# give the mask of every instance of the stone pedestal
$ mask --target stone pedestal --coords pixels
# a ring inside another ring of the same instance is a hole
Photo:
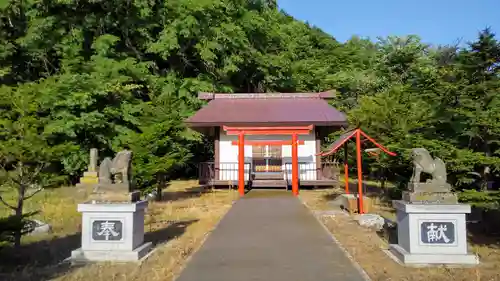
[[[130,183],[103,183],[99,182],[96,189],[97,192],[105,193],[108,192],[123,192],[127,193],[131,191]]]
[[[408,191],[404,191],[402,195],[402,200],[408,202],[414,203],[437,204],[458,204],[458,198],[456,194],[451,192],[451,186],[446,183],[442,184],[428,183],[414,183],[410,182],[408,185]]]
[[[96,172],[92,172],[86,171],[88,172],[84,172],[84,176],[82,177],[80,177],[80,184],[96,184],[99,182],[98,173]]]
[[[105,189],[100,188],[100,183],[97,188],[95,188],[93,192],[87,197],[87,201],[92,202],[92,201],[101,202],[136,202],[140,201],[140,192],[138,191],[129,192],[125,189],[121,190],[116,190],[115,188]]]
[[[400,200],[392,202],[397,212],[398,236],[398,244],[390,244],[390,251],[396,258],[404,264],[411,265],[442,264],[457,264],[472,265],[480,263],[476,256],[468,253],[467,245],[466,222],[466,214],[470,213],[471,209],[469,205],[461,204],[431,204],[411,203]]]
[[[144,218],[145,210],[148,204],[147,200],[136,202],[108,202],[86,203],[78,205],[78,211],[82,213],[82,235],[81,239],[82,243],[81,248],[72,251],[70,260],[74,262],[103,261],[139,261],[149,253],[152,247],[151,242],[144,243]]]
[[[429,204],[457,204],[458,198],[456,194],[448,192],[432,192],[418,191],[414,192],[410,191],[403,191],[402,196],[402,200],[408,202],[414,203]]]

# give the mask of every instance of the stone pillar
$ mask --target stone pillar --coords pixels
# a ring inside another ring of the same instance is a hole
[[[90,151],[90,159],[88,169],[89,172],[97,172],[98,158],[98,150],[95,148],[91,148]]]
[[[80,178],[80,185],[84,184],[96,184],[99,182],[97,168],[98,154],[98,150],[95,148],[91,148],[90,151],[89,163],[88,167],[88,171],[84,172],[84,176]]]

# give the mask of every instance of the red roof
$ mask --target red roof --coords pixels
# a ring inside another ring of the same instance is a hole
[[[309,98],[305,97],[269,98],[215,98],[202,108],[193,116],[187,119],[186,122],[190,127],[204,127],[225,125],[266,124],[264,125],[297,124],[323,126],[342,126],[347,124],[346,116],[336,109],[329,105],[327,101],[317,96]]]

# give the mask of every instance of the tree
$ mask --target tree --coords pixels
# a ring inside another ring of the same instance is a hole
[[[464,79],[463,88],[455,98],[459,106],[448,111],[456,117],[455,122],[460,123],[461,132],[457,132],[457,137],[463,141],[461,142],[474,151],[484,153],[485,158],[490,158],[494,156],[498,157],[500,150],[500,98],[498,94],[500,87],[500,42],[495,39],[493,33],[488,29],[486,29],[479,34],[477,41],[470,43],[469,48],[460,52],[458,59],[460,69]],[[492,166],[486,164],[479,171],[485,181],[490,181]]]
[[[66,0],[62,1],[3,1],[0,5],[0,101],[6,110],[0,113],[0,122],[7,128],[28,124],[30,128],[38,128],[31,134],[44,136],[33,146],[47,155],[38,153],[27,158],[26,163],[47,163],[38,175],[51,171],[74,184],[87,165],[89,148],[96,147],[105,155],[110,155],[128,145],[134,152],[134,176],[140,188],[147,188],[175,175],[184,164],[191,168],[208,150],[202,138],[186,129],[181,122],[205,103],[197,99],[197,91],[218,92],[304,92],[337,89],[339,94],[332,104],[348,114],[353,126],[358,125],[399,154],[377,164],[386,169],[389,176],[396,175],[404,179],[410,170],[408,152],[411,147],[422,146],[437,154],[447,162],[451,181],[458,186],[466,186],[471,180],[471,173],[493,181],[500,158],[498,141],[500,137],[498,105],[500,50],[498,42],[490,30],[483,31],[475,41],[460,50],[455,46],[435,47],[422,43],[418,36],[392,37],[371,40],[354,37],[346,43],[340,43],[331,36],[278,10],[274,0],[136,1],[82,1]],[[13,160],[4,160],[7,170],[14,172],[22,152],[11,152],[7,147],[21,151],[20,142],[11,142],[13,129],[3,129],[2,145]],[[24,112],[10,113],[12,95],[33,107]],[[59,153],[47,153],[56,147],[69,147]],[[36,165],[32,165],[29,171],[36,172]],[[15,114],[25,117],[20,122]]]
[[[52,146],[50,138],[44,131],[47,118],[39,114],[40,108],[35,99],[38,89],[36,84],[28,83],[16,89],[4,87],[0,90],[9,91],[11,99],[4,99],[0,105],[2,109],[0,119],[0,201],[3,205],[12,210],[14,218],[22,225],[26,216],[23,212],[24,202],[43,190],[55,178],[50,176],[50,172],[57,164],[57,157],[64,150],[72,150],[71,146],[66,145]],[[24,232],[22,228],[16,228],[14,235],[14,246],[20,246],[21,236]],[[14,195],[15,202],[11,203],[3,194]]]
[[[133,160],[134,174],[136,178],[136,186],[144,190],[148,190],[165,187],[161,185],[171,179],[170,175],[174,169],[181,167],[185,167],[193,155],[191,147],[194,143],[201,141],[200,137],[190,131],[187,131],[183,123],[183,119],[178,109],[179,102],[172,96],[168,92],[152,99],[151,107],[146,108],[147,112],[143,112],[142,125],[139,132],[122,136],[119,143],[130,147],[134,154]]]

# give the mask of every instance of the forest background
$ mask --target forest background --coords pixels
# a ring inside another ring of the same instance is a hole
[[[126,147],[133,151],[134,182],[138,189],[148,190],[178,177],[195,177],[197,164],[213,157],[211,143],[202,136],[186,128],[183,121],[205,104],[197,98],[197,92],[314,92],[335,89],[338,95],[331,104],[347,114],[352,128],[358,126],[396,153],[397,157],[364,158],[366,174],[396,183],[396,191],[404,187],[411,173],[410,149],[423,146],[447,164],[449,180],[461,195],[461,201],[498,209],[500,198],[498,191],[500,160],[500,43],[488,27],[478,34],[477,39],[463,47],[456,45],[432,46],[425,44],[416,36],[378,38],[376,41],[354,37],[343,44],[319,29],[297,20],[277,9],[275,1],[253,0],[180,0],[162,1],[154,0],[32,1],[2,0],[0,4],[0,160],[3,189],[13,188],[18,191],[21,201],[48,187],[74,184],[88,166],[89,148],[98,148],[100,156],[110,156]],[[18,206],[9,205],[15,212]],[[325,144],[334,140],[334,134]]]

